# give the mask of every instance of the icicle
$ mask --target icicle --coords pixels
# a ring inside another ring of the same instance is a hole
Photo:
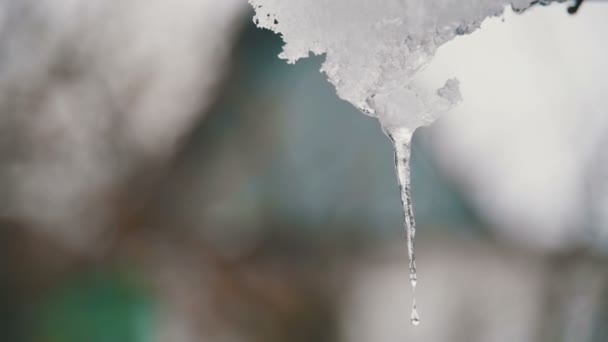
[[[416,296],[415,292],[417,283],[416,260],[415,261],[414,242],[416,230],[411,194],[410,169],[411,143],[412,133],[409,129],[403,128],[387,131],[387,134],[394,144],[396,170],[401,193],[401,197],[404,213],[404,218],[407,237],[407,245],[409,261],[410,282],[412,287],[413,303],[411,317],[411,323],[417,326],[420,322],[416,304]]]

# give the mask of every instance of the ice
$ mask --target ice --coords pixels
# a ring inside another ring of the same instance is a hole
[[[281,57],[292,63],[311,54],[326,54],[321,70],[336,89],[338,96],[354,105],[364,113],[378,118],[384,131],[394,144],[396,167],[405,217],[411,283],[414,290],[417,282],[414,247],[414,239],[416,230],[410,188],[410,175],[409,166],[411,137],[416,128],[430,124],[461,100],[458,80],[454,78],[447,80],[441,89],[429,89],[416,80],[416,76],[430,61],[439,46],[460,35],[468,34],[479,28],[482,21],[489,17],[502,15],[506,6],[511,5],[514,11],[522,12],[534,4],[548,5],[552,0],[481,0],[475,1],[433,0],[249,0],[255,10],[254,22],[260,27],[269,29],[281,35],[285,43]],[[414,297],[411,321],[416,325],[420,322]]]
[[[417,312],[415,293],[417,282],[416,260],[414,250],[414,244],[416,229],[411,193],[410,178],[410,173],[411,139],[412,133],[408,128],[404,128],[387,133],[394,145],[396,171],[400,189],[402,205],[404,210],[404,219],[407,237],[407,244],[409,263],[409,276],[414,296],[411,316],[411,320],[414,325],[418,325],[419,321],[419,316]]]

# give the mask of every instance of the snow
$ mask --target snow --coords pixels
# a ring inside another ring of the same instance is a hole
[[[508,4],[520,11],[539,1],[525,0],[484,0],[467,2],[452,0],[384,0],[380,1],[358,0],[249,0],[256,12],[254,19],[257,25],[281,34],[286,44],[280,57],[292,63],[311,54],[325,54],[326,58],[322,70],[335,87],[339,97],[351,103],[365,113],[378,117],[385,130],[391,131],[396,128],[406,128],[412,131],[418,127],[432,123],[438,116],[460,100],[457,81],[450,79],[440,91],[416,84],[415,75],[428,64],[438,47],[457,36],[474,32],[485,18],[501,15]]]

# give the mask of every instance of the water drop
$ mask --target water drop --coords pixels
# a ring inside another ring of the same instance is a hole
[[[387,130],[387,134],[394,144],[395,162],[397,176],[400,188],[402,205],[403,205],[409,263],[409,277],[413,292],[413,306],[411,318],[411,323],[417,326],[420,322],[416,306],[416,302],[415,291],[417,283],[417,275],[414,245],[416,230],[411,193],[410,168],[411,146],[412,132],[408,129],[402,128],[400,129]]]
[[[418,326],[420,323],[420,319],[418,313],[416,303],[414,298],[414,301],[412,309],[410,318],[411,322],[414,326]]]

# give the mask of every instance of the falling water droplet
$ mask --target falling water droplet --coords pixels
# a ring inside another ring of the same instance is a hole
[[[411,317],[411,323],[417,326],[420,322],[417,310],[416,303],[415,291],[417,283],[417,275],[414,248],[414,243],[416,230],[411,193],[410,170],[411,142],[412,132],[408,129],[402,128],[391,130],[386,132],[394,145],[396,170],[401,193],[401,197],[404,213],[404,217],[407,239],[407,245],[409,261],[410,282],[413,290],[413,305]]]
[[[415,298],[414,300],[410,318],[411,322],[414,326],[418,326],[420,323],[420,321],[418,313]]]

